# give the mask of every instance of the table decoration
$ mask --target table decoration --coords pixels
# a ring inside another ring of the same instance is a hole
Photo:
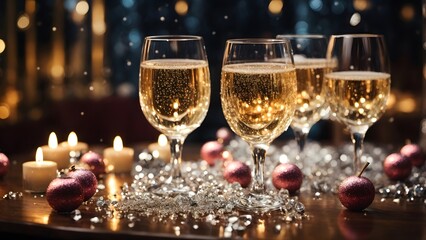
[[[152,152],[153,157],[161,159],[165,161],[169,161],[171,157],[170,146],[168,143],[167,137],[163,134],[160,134],[156,143],[152,143],[148,145],[148,150],[151,154]]]
[[[82,200],[86,201],[88,200],[96,193],[97,189],[98,182],[95,174],[91,171],[89,169],[77,168],[73,165],[69,170],[66,176],[77,179],[83,188],[83,193],[84,199]]]
[[[74,131],[73,131],[69,133],[68,138],[66,142],[61,142],[60,146],[61,145],[69,149],[70,164],[75,164],[80,158],[82,155],[88,151],[89,147],[87,143],[79,141],[77,135]]]
[[[78,179],[70,177],[64,175],[59,177],[52,180],[49,184],[47,188],[46,195],[46,199],[49,204],[52,208],[58,212],[71,212],[78,208],[82,204],[84,200],[84,192],[83,188]]]
[[[24,189],[27,191],[36,193],[39,192],[39,193],[46,192],[47,187],[51,181],[57,177],[57,163],[52,161],[43,161],[43,154],[42,150],[39,146],[36,152],[35,161],[24,162],[22,166],[23,184]]]
[[[106,173],[105,164],[102,157],[99,153],[98,153],[91,150],[82,155],[79,164],[93,172],[96,176],[98,178],[99,178],[104,174]]]
[[[0,153],[0,178],[4,177],[7,173],[9,168],[9,159],[4,153]]]
[[[53,161],[57,163],[58,167],[58,169],[65,169],[69,167],[70,165],[70,152],[69,148],[63,145],[64,144],[58,145],[58,140],[55,132],[51,132],[48,139],[48,145],[45,145],[41,146],[41,148],[43,152],[43,158],[46,160]]]
[[[103,154],[103,159],[105,163],[107,172],[116,173],[130,173],[132,169],[134,161],[134,150],[131,148],[123,146],[123,142],[120,136],[115,136],[113,143],[113,147],[109,147],[104,149]]]

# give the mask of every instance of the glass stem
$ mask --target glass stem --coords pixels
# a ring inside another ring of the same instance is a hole
[[[295,137],[296,140],[299,147],[299,152],[296,157],[297,162],[298,161],[301,161],[307,137],[309,130],[308,131],[301,129],[295,129],[297,128],[293,129],[293,130]]]
[[[182,154],[184,139],[180,138],[169,138],[171,154],[171,162],[172,166],[171,171],[171,178],[173,178],[169,180],[180,178],[182,178],[181,168]]]
[[[357,174],[359,170],[361,167],[361,161],[360,159],[362,155],[363,149],[363,145],[365,134],[365,133],[352,132],[351,136],[352,142],[354,146],[353,173],[353,174]]]
[[[265,192],[264,175],[264,165],[266,157],[266,152],[269,146],[267,145],[261,144],[263,145],[254,145],[252,146],[252,150],[253,154],[252,155],[254,162],[254,181],[251,187],[251,192],[257,194],[262,194]]]

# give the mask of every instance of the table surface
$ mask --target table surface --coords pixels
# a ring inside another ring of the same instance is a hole
[[[117,239],[121,237],[128,239],[138,239],[142,238],[159,239],[173,238],[186,239],[209,239],[224,238],[224,224],[219,223],[215,225],[208,222],[203,222],[187,219],[183,221],[157,221],[149,217],[141,218],[132,225],[126,219],[112,218],[102,218],[95,205],[96,199],[109,193],[109,189],[100,190],[90,200],[79,207],[82,218],[77,221],[73,219],[73,214],[56,213],[49,205],[44,195],[24,192],[22,188],[22,162],[31,159],[28,154],[15,156],[9,156],[11,163],[8,173],[0,180],[0,197],[10,192],[23,192],[23,196],[13,199],[0,198],[0,231],[2,235],[11,237],[22,236],[34,239]],[[426,205],[422,200],[411,202],[403,201],[396,203],[389,199],[382,201],[381,196],[376,195],[374,202],[362,212],[347,211],[340,203],[336,195],[331,193],[322,195],[318,198],[314,198],[311,194],[302,192],[298,194],[299,200],[305,205],[307,217],[299,221],[286,222],[267,215],[254,216],[256,220],[243,231],[234,231],[231,238],[254,239],[400,239],[426,239]],[[124,174],[118,175],[108,174],[103,181],[114,180],[118,187],[125,182],[131,182],[131,176]],[[192,155],[199,152],[198,147],[188,148],[185,153]],[[102,220],[97,223],[90,221],[96,216]]]

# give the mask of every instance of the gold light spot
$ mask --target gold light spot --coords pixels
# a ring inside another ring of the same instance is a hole
[[[63,76],[64,72],[64,68],[62,66],[58,65],[54,65],[53,67],[52,65],[51,71],[51,75],[55,78],[59,78]]]
[[[369,0],[354,0],[353,3],[354,8],[358,11],[362,11],[366,10],[370,8],[371,4]]]
[[[410,97],[406,97],[399,100],[396,107],[398,111],[406,113],[410,113],[415,111],[416,109],[416,102],[414,98]]]
[[[175,6],[175,10],[178,14],[182,16],[182,15],[186,15],[188,11],[188,5],[186,1],[184,0],[180,0],[176,2]]]
[[[9,118],[10,114],[10,111],[8,106],[3,104],[1,105],[0,106],[0,119],[5,119]]]
[[[412,5],[406,4],[408,5],[403,6],[401,10],[401,16],[402,20],[408,22],[412,20],[413,20],[415,13],[414,9]]]
[[[0,39],[0,53],[4,52],[5,48],[6,48],[6,44],[5,44],[4,40]]]
[[[78,15],[83,15],[87,14],[87,13],[89,10],[89,4],[85,1],[79,1],[76,5],[75,9],[76,11],[76,13],[80,14]]]
[[[28,15],[26,14],[22,14],[18,19],[17,23],[17,27],[23,30],[24,29],[28,28],[28,27],[30,24],[30,20]]]
[[[280,14],[282,12],[283,6],[284,5],[282,0],[273,0],[269,3],[268,8],[269,12],[272,14]]]

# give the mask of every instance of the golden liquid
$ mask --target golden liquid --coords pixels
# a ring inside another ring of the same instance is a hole
[[[147,119],[156,129],[169,136],[186,136],[200,125],[207,113],[210,100],[210,76],[207,62],[200,60],[176,59],[162,59],[142,62],[140,72],[139,97],[142,110]]]
[[[334,72],[326,75],[327,87],[327,95],[332,114],[340,121],[348,126],[370,126],[382,116],[386,109],[387,100],[390,93],[390,74],[378,72],[360,71],[345,71],[341,72]]]
[[[246,64],[237,64],[227,65],[222,68],[221,85],[221,102],[225,118],[233,131],[246,141],[253,144],[270,143],[283,132],[287,129],[292,119],[296,105],[297,83],[295,69],[283,64],[275,63],[248,63]]]
[[[314,124],[321,119],[323,111],[328,107],[325,100],[324,76],[328,71],[325,59],[307,59],[304,61],[295,63],[297,80],[297,105],[291,126],[298,129],[309,129]]]

